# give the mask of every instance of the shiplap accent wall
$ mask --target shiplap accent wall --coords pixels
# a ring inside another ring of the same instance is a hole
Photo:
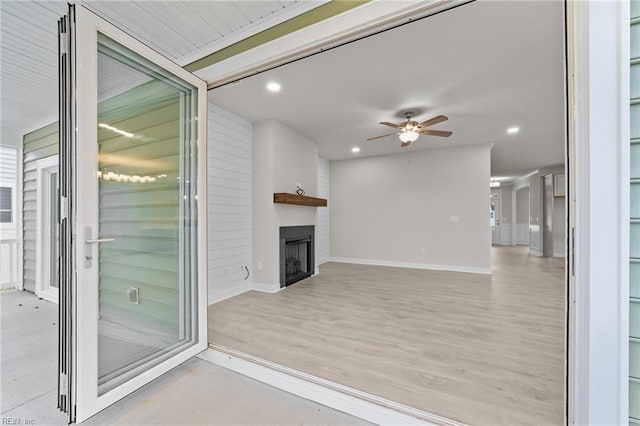
[[[210,304],[228,298],[250,289],[252,278],[252,152],[253,129],[252,123],[232,113],[221,108],[210,101],[208,117],[208,243],[209,247],[208,260],[208,300]]]
[[[0,224],[0,289],[16,287],[19,283],[18,247],[19,247],[17,235],[18,223],[18,207],[16,204],[19,198],[15,192],[18,191],[17,178],[17,148],[0,146],[0,186],[7,186],[12,188],[12,223],[4,223]]]
[[[330,195],[330,162],[324,158],[318,157],[318,197],[328,199],[328,204],[326,208],[317,208],[317,215],[316,244],[318,265],[328,261],[330,256],[330,224],[329,203],[331,202]]]
[[[23,285],[25,290],[35,292],[36,284],[36,249],[37,225],[36,221],[37,213],[36,209],[37,191],[37,162],[41,160],[58,154],[58,123],[54,122],[24,136],[23,145],[23,258]]]

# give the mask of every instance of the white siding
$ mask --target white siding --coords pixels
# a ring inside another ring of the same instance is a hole
[[[247,280],[246,266],[252,274],[251,266],[252,262],[252,123],[225,110],[210,102],[209,106],[208,131],[208,239],[209,250],[208,257],[208,302],[213,303],[248,290],[251,279],[251,274]]]
[[[330,163],[328,160],[318,157],[318,197],[328,199],[328,207],[317,209],[317,226],[316,235],[317,241],[316,243],[318,264],[321,264],[329,260],[330,254],[330,214],[329,203],[331,202],[330,195]]]
[[[17,152],[16,148],[8,147],[0,147],[0,186],[7,186],[12,188],[12,197],[13,223],[0,224],[0,289],[9,288],[17,286],[19,278],[18,243],[17,237],[18,219],[19,215],[17,201],[19,198],[17,193],[18,189],[17,180]]]
[[[34,293],[36,289],[36,271],[38,266],[36,262],[36,215],[36,201],[39,196],[37,189],[37,173],[38,161],[58,154],[58,123],[55,122],[25,135],[23,139],[23,171],[22,175],[23,183],[23,198],[22,203],[23,213],[22,217],[23,225],[22,235],[23,263],[23,288]]]

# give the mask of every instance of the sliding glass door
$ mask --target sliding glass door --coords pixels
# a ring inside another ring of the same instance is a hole
[[[163,373],[206,348],[206,163],[205,142],[206,106],[206,84],[197,78],[82,7],[71,8],[69,16],[61,20],[61,75],[65,77],[63,107],[61,170],[65,188],[62,200],[69,238],[62,238],[69,250],[62,248],[65,291],[60,310],[65,322],[61,344],[61,408],[70,413],[70,420],[82,421]]]

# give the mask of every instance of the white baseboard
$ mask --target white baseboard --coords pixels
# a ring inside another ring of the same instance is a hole
[[[318,262],[318,266],[328,262],[332,259],[330,258],[325,258],[323,259],[319,259]]]
[[[251,290],[254,290],[269,293],[276,293],[281,290],[280,283],[267,284],[259,283],[255,283],[255,282],[251,284]]]
[[[345,386],[274,363],[223,347],[213,345],[211,348],[199,354],[199,358],[301,397],[380,425],[439,425],[462,426],[457,422]]]
[[[251,289],[252,285],[250,282],[246,281],[235,283],[228,288],[223,289],[225,290],[214,292],[209,292],[208,299],[208,304],[213,304],[227,299],[243,293]]]
[[[562,258],[566,257],[566,253],[564,251],[562,252],[555,252],[553,253],[553,257]]]
[[[0,290],[19,289],[20,289],[20,281],[10,281],[6,282],[0,283]]]
[[[529,251],[530,253],[536,256],[542,257],[543,255],[544,254],[540,251],[531,247],[530,246]]]
[[[338,257],[331,257],[329,261],[340,263],[345,263],[370,265],[409,268],[456,272],[474,273],[481,274],[491,274],[491,268],[482,268],[446,265],[439,265],[403,262],[363,259],[342,258]]]

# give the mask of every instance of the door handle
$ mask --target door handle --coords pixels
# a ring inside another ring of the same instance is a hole
[[[92,234],[91,227],[88,226],[84,228],[84,267],[89,269],[92,265],[93,256],[92,251],[93,244],[103,243],[104,242],[110,242],[115,241],[115,238],[92,238]]]
[[[98,239],[91,239],[85,240],[85,243],[90,244],[100,243],[105,242],[110,242],[115,241],[115,238],[102,238]]]

